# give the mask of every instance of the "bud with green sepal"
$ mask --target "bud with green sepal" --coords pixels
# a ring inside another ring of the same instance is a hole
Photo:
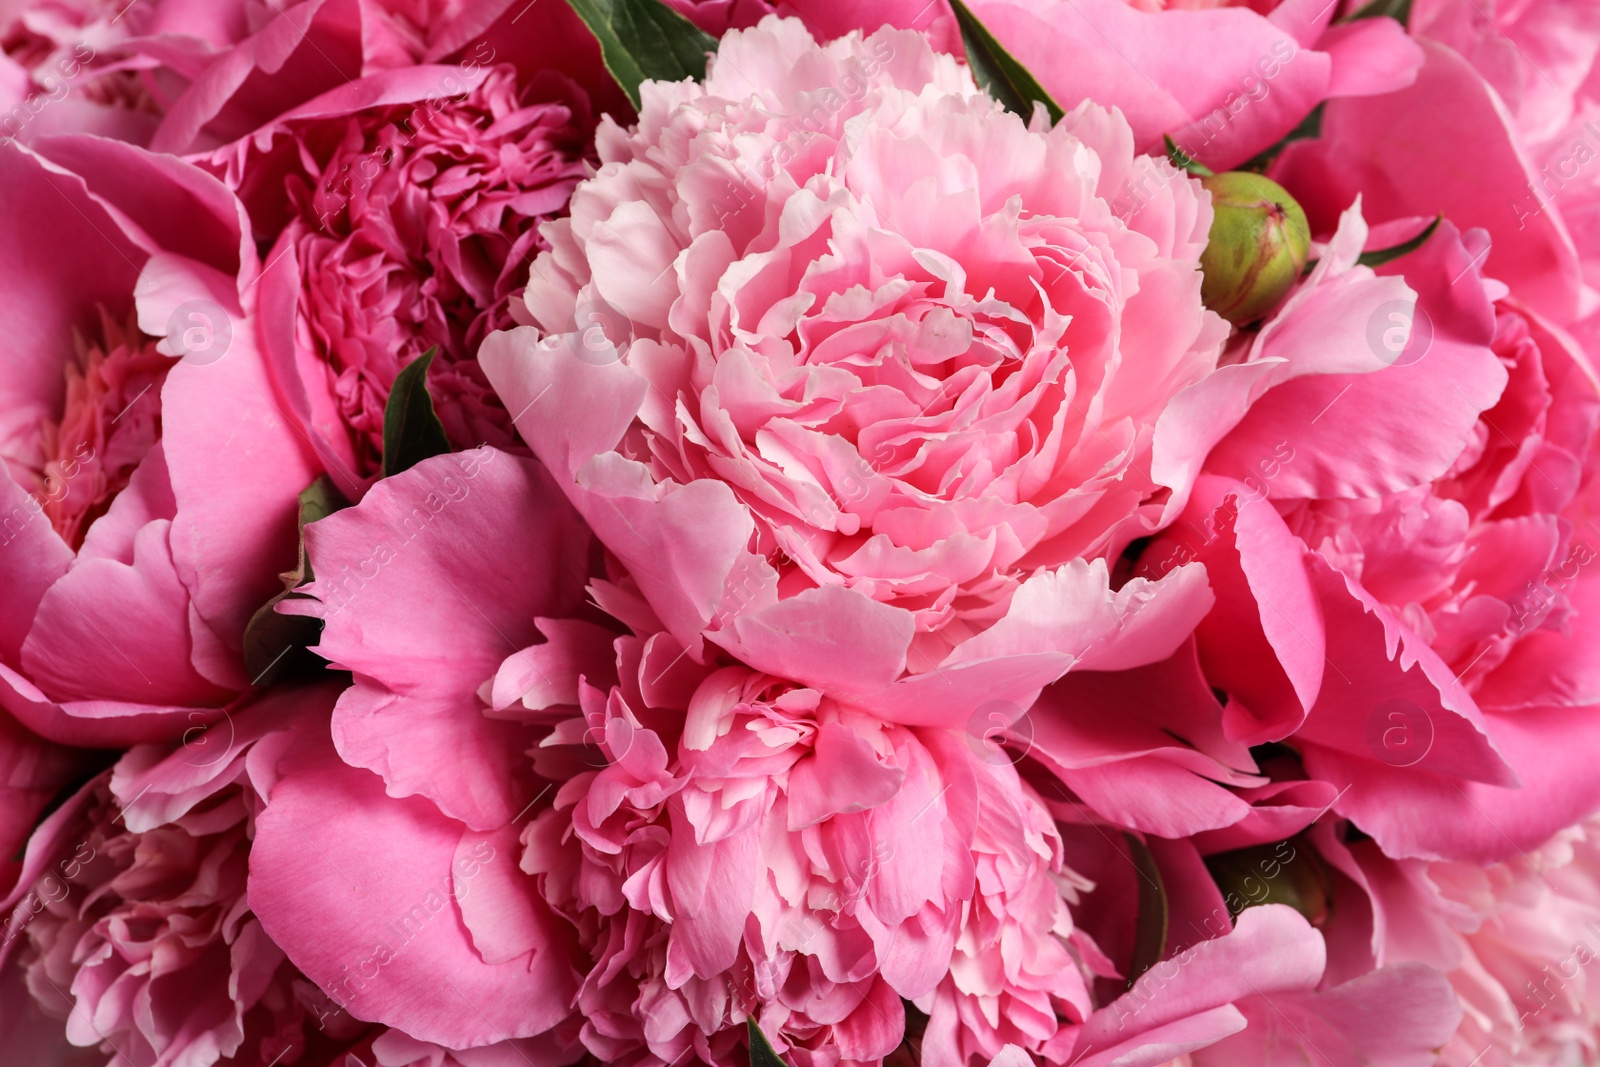
[[[1201,177],[1201,184],[1211,192],[1214,215],[1207,246],[1202,256],[1202,302],[1233,325],[1244,326],[1261,319],[1278,305],[1305,269],[1310,253],[1310,228],[1301,206],[1280,185],[1258,174],[1237,171]]]

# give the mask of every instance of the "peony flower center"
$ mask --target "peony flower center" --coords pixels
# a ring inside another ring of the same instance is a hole
[[[161,438],[160,387],[174,361],[156,351],[156,342],[131,327],[121,327],[107,319],[103,323],[104,344],[79,342],[76,357],[65,365],[65,395],[60,422],[43,426],[42,436],[43,467],[36,472],[35,494],[56,532],[75,549],[80,547],[90,525],[108,510],[117,494],[127,486],[136,468]]]

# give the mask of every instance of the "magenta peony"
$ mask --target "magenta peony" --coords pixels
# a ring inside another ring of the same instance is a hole
[[[461,448],[487,442],[504,447],[513,441],[509,419],[472,358],[484,335],[509,324],[508,298],[526,279],[527,265],[540,246],[536,225],[561,211],[580,176],[587,103],[568,85],[566,103],[521,88],[511,67],[484,65],[495,49],[485,45],[467,65],[412,67],[360,80],[292,110],[261,131],[203,160],[239,192],[252,215],[258,239],[268,241],[256,328],[287,402],[343,491],[354,499],[381,463],[384,405],[397,372],[424,351],[438,349],[429,384],[451,439]]]
[[[264,367],[238,317],[253,272],[237,203],[218,182],[175,160],[101,138],[54,137],[36,152],[14,144],[0,147],[0,208],[6,218],[3,319],[13,352],[1,386],[7,405],[1,444],[6,607],[0,640],[0,704],[29,727],[58,740],[101,747],[172,735],[213,717],[251,686],[239,656],[245,623],[279,586],[274,573],[294,561],[294,495],[313,476],[296,433],[277,415]]]
[[[1600,803],[1578,751],[1600,725],[1586,612],[1597,536],[1586,475],[1600,421],[1600,387],[1589,358],[1541,306],[1563,307],[1555,266],[1532,242],[1505,249],[1498,237],[1444,222],[1422,247],[1379,270],[1405,279],[1418,295],[1415,312],[1387,304],[1351,321],[1392,364],[1378,373],[1297,380],[1269,391],[1211,452],[1205,466],[1225,478],[1196,491],[1187,516],[1143,562],[1154,575],[1171,562],[1204,563],[1219,604],[1197,632],[1211,682],[1229,692],[1234,735],[1253,742],[1287,738],[1305,756],[1307,772],[1342,789],[1337,807],[1393,855],[1494,861],[1538,844]],[[1292,150],[1285,176],[1327,203],[1345,172],[1316,187],[1313,150]],[[1313,304],[1296,295],[1254,343],[1309,319]],[[1425,220],[1410,218],[1387,223],[1370,245],[1384,248],[1419,232]],[[1435,78],[1463,79],[1460,68],[1433,57],[1413,93],[1442,90]],[[1429,207],[1475,209],[1441,182]],[[1361,109],[1367,135],[1394,136],[1389,120]],[[1376,209],[1396,210],[1387,196]]]

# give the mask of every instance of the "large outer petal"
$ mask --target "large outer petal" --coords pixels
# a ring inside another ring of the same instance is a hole
[[[253,612],[283,588],[277,575],[294,567],[298,542],[297,497],[322,471],[301,433],[286,418],[246,318],[236,321],[230,349],[222,359],[206,365],[175,365],[163,388],[164,442],[177,510],[170,533],[177,572],[192,597],[196,629],[209,630],[219,651],[207,660],[196,659],[201,671],[220,683],[242,688],[252,680],[244,677],[240,652],[244,630]],[[180,285],[160,299],[141,293],[141,313],[148,302],[153,313],[192,288]]]
[[[259,818],[250,860],[249,903],[265,929],[299,968],[354,1017],[392,1025],[417,1038],[456,1047],[477,1046],[543,1032],[567,1016],[577,985],[551,920],[534,949],[499,963],[486,963],[464,925],[457,897],[492,867],[515,868],[517,856],[479,838],[468,845],[479,848],[468,863],[457,856],[466,829],[421,798],[386,797],[380,778],[341,762],[325,734],[307,729],[277,764],[278,779]]]
[[[1326,628],[1329,667],[1316,704],[1295,738],[1300,746],[1332,749],[1371,763],[1385,777],[1424,773],[1509,787],[1517,785],[1517,774],[1496,749],[1480,710],[1461,682],[1425,641],[1358,585],[1314,553],[1309,553],[1308,568],[1321,605]]]
[[[1521,150],[1505,107],[1483,78],[1450,48],[1423,39],[1426,62],[1413,86],[1386,96],[1339,99],[1328,103],[1320,138],[1291,144],[1271,172],[1304,206],[1315,230],[1326,229],[1359,192],[1368,216],[1376,221],[1442,214],[1461,228],[1484,227],[1492,237],[1492,249],[1484,265],[1485,273],[1508,283],[1519,297],[1562,324],[1571,322],[1579,310],[1580,278],[1574,243],[1556,209],[1534,215],[1529,193],[1540,179]],[[1464,166],[1461,145],[1474,146]]]
[[[1506,385],[1507,373],[1489,346],[1495,334],[1495,314],[1472,256],[1455,227],[1447,220],[1422,248],[1384,270],[1399,275],[1418,293],[1414,312],[1390,301],[1349,311],[1349,322],[1360,329],[1375,354],[1383,351],[1384,332],[1403,322],[1412,330],[1412,345],[1390,365],[1370,374],[1330,374],[1299,377],[1271,389],[1255,403],[1206,461],[1209,472],[1264,482],[1265,494],[1274,499],[1373,497],[1421,485],[1445,474],[1471,439],[1480,413],[1494,405]]]
[[[1163,962],[1145,973],[1128,993],[1097,1011],[1086,1023],[1075,1046],[1085,1055],[1078,1062],[1088,1067],[1153,1067],[1183,1052],[1204,1047],[1243,1029],[1247,1021],[1233,1004],[1252,996],[1275,995],[1312,990],[1321,977],[1326,960],[1323,939],[1298,913],[1283,905],[1265,905],[1244,910],[1231,934],[1197,943],[1180,956]]]
[[[1228,1067],[1241,1063],[1270,1067],[1297,1067],[1308,1062],[1337,1067],[1429,1067],[1461,1021],[1462,1007],[1445,976],[1424,964],[1409,963],[1382,968],[1328,990],[1285,995],[1251,997],[1239,1005],[1249,1023],[1245,1030],[1194,1054],[1195,1067]]]
[[[1291,35],[1247,8],[1147,13],[1118,0],[983,0],[970,5],[988,27],[1067,109],[1086,98],[1121,110],[1132,125],[1139,150],[1159,152],[1161,135],[1171,133],[1192,153],[1217,170],[1227,170],[1279,140],[1327,94],[1332,66],[1329,56],[1299,45]],[[1221,122],[1212,118],[1221,109]]]
[[[397,476],[381,480],[359,504],[309,526],[305,538],[316,579],[309,591],[322,601],[297,603],[326,621],[318,652],[357,674],[357,682],[341,699],[332,730],[342,756],[383,776],[394,796],[425,795],[449,815],[483,831],[508,821],[529,800],[521,755],[533,740],[519,724],[485,718],[477,692],[508,656],[538,641],[537,616],[566,617],[581,603],[591,541],[539,463],[486,449],[431,458]]]
[[[192,149],[205,131],[226,140],[250,132],[284,109],[358,77],[363,73],[363,15],[358,0],[309,0],[271,18],[258,32],[225,51],[196,76],[167,109],[165,116],[152,141],[153,150],[178,154]]]
[[[1248,815],[1250,805],[1216,783],[1248,784],[1254,781],[1244,770],[1253,766],[1247,750],[1222,736],[1222,712],[1201,674],[1191,643],[1162,663],[1121,672],[1074,671],[1046,690],[1024,719],[1009,730],[1012,741],[1053,772],[1090,807],[1115,823],[1165,837],[1181,837],[1233,824]]]
[[[1388,766],[1329,749],[1308,746],[1304,756],[1308,772],[1345,790],[1336,807],[1396,857],[1460,860],[1484,864],[1512,860],[1544,843],[1551,835],[1600,808],[1600,775],[1595,775],[1593,753],[1600,748],[1600,707],[1537,708],[1484,716],[1495,745],[1521,779],[1521,787],[1512,789]]]
[[[0,662],[16,663],[40,602],[52,584],[68,570],[73,557],[72,550],[55,531],[43,513],[42,502],[27,492],[13,480],[9,471],[0,466],[0,588],[4,589],[4,610],[0,612]]]
[[[240,274],[254,255],[241,208],[231,192],[214,177],[178,159],[105,138],[84,135],[50,137],[37,143],[39,154],[81,176],[91,194],[119,220],[120,228],[150,253],[160,251],[212,267],[230,279]],[[166,324],[163,319],[155,335],[164,335]]]

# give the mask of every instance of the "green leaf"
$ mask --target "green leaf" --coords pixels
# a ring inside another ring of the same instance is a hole
[[[1372,0],[1370,2],[1340,21],[1347,23],[1362,19],[1377,17],[1390,17],[1399,21],[1403,27],[1408,24],[1413,0]]]
[[[436,346],[411,362],[397,375],[386,405],[383,434],[382,477],[389,477],[406,470],[425,459],[451,451],[450,445],[426,389],[426,373],[437,351]]]
[[[1380,266],[1415,250],[1427,241],[1437,229],[1443,216],[1437,216],[1428,226],[1415,237],[1401,244],[1389,248],[1364,252],[1356,259],[1359,265],[1370,267]]]
[[[298,495],[298,523],[301,530],[306,526],[351,505],[327,474],[320,476]],[[293,585],[309,583],[313,577],[302,538],[299,554],[299,565],[296,572],[291,572],[295,579]],[[285,575],[284,580],[288,582],[291,575]]]
[[[750,1063],[750,1067],[787,1067],[753,1019],[747,1019],[747,1028]]]
[[[1325,104],[1317,104],[1298,125],[1279,141],[1254,157],[1239,165],[1238,169],[1258,172],[1263,171],[1294,141],[1305,139],[1314,139],[1320,136]]]
[[[1164,134],[1165,145],[1170,161],[1178,168],[1199,177],[1213,177],[1216,172],[1189,156],[1180,149],[1171,136]]]
[[[1159,869],[1147,846],[1137,836],[1125,832],[1124,836],[1128,845],[1131,859],[1139,876],[1138,881],[1139,899],[1134,944],[1127,979],[1130,988],[1139,977],[1163,958],[1168,932],[1169,912],[1167,896]]]
[[[350,505],[327,475],[322,475],[298,495],[298,522],[301,533],[298,562],[295,569],[280,576],[286,588],[255,612],[247,625],[243,640],[243,653],[247,675],[254,686],[269,686],[286,678],[320,671],[327,662],[308,650],[319,642],[323,626],[322,620],[308,616],[279,614],[275,607],[284,600],[309,598],[296,590],[312,581],[312,569],[305,551],[304,527]]]
[[[950,0],[960,28],[968,62],[977,83],[1004,106],[1027,121],[1031,118],[1035,101],[1043,103],[1053,123],[1060,121],[1064,114],[1062,109],[1024,66],[1013,57],[961,0]]]
[[[708,55],[717,52],[717,41],[661,0],[567,0],[568,4],[598,40],[605,65],[637,109],[641,103],[639,87],[646,80],[675,82],[687,78],[704,79]]]

